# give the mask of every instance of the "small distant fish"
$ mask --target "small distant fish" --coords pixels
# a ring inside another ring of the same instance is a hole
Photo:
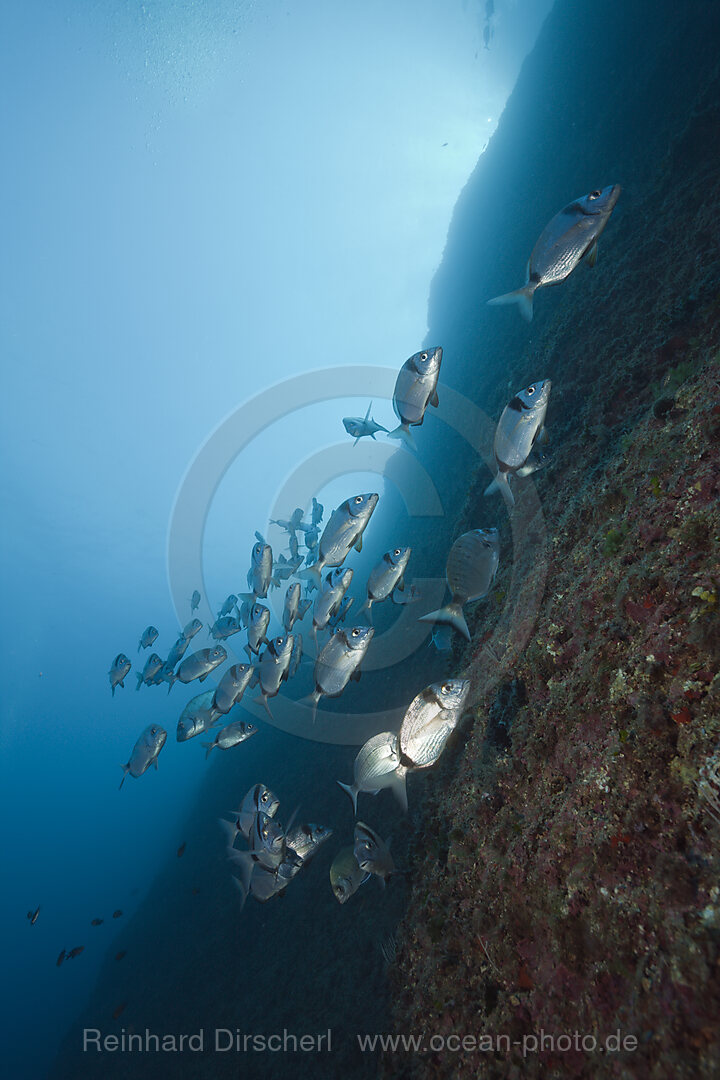
[[[79,955],[84,951],[84,946],[76,946],[69,951],[66,955],[65,959],[69,959],[74,958]]]
[[[190,600],[191,608],[191,613],[197,609],[199,605],[201,599],[201,595],[199,591],[195,590],[192,595]]]
[[[354,597],[345,596],[337,610],[328,621],[328,626],[335,629],[344,622],[354,602]]]
[[[499,560],[499,535],[497,529],[477,529],[463,534],[453,544],[447,559],[446,576],[452,595],[450,603],[442,608],[422,616],[419,621],[435,623],[449,626],[470,641],[471,636],[462,610],[465,604],[486,597],[496,576]]]
[[[123,777],[119,786],[122,787],[128,773],[134,778],[138,778],[145,773],[150,766],[154,764],[157,770],[157,758],[166,741],[167,733],[163,728],[156,724],[152,724],[146,728],[136,742],[128,762],[120,767],[123,769]]]
[[[218,645],[213,648],[202,649],[193,653],[182,661],[174,675],[168,689],[169,693],[176,680],[186,684],[196,680],[202,683],[214,669],[224,663],[227,658],[227,652],[222,646]]]
[[[95,918],[91,920],[91,926],[95,927],[98,926],[102,925],[104,920],[100,918]]]
[[[176,740],[181,743],[206,732],[220,715],[214,707],[214,698],[216,691],[209,690],[197,695],[190,700],[183,710],[178,721],[176,733]]]
[[[620,185],[615,184],[602,189],[597,189],[565,206],[548,224],[540,235],[531,253],[527,267],[526,283],[521,288],[487,301],[490,305],[518,304],[522,315],[528,321],[532,321],[534,292],[539,288],[563,282],[584,258],[591,267],[596,263],[598,238],[607,224],[621,192]]]
[[[354,773],[353,783],[350,785],[337,781],[339,787],[347,793],[352,801],[354,813],[357,813],[357,797],[360,792],[376,795],[381,789],[391,788],[403,810],[407,812],[407,800],[406,785],[407,767],[402,764],[400,758],[397,733],[389,732],[382,732],[368,739],[356,756],[353,769]]]
[[[409,427],[422,425],[428,404],[436,408],[439,404],[437,387],[443,351],[440,346],[421,351],[410,357],[401,368],[396,381],[393,398],[393,408],[401,422],[399,426],[387,434],[389,438],[400,439],[411,449],[417,449]]]
[[[317,499],[313,496],[312,501],[311,520],[313,525],[316,526],[321,522],[324,511],[323,505],[319,503]]]
[[[231,615],[227,615],[217,619],[209,631],[210,635],[216,640],[225,640],[236,633],[240,632],[243,628],[241,620]]]
[[[250,664],[239,663],[232,666],[226,671],[216,689],[212,702],[213,709],[220,715],[225,715],[230,712],[233,706],[241,700],[253,676],[254,670]]]
[[[275,697],[279,692],[282,682],[287,681],[294,640],[293,635],[280,635],[272,639],[260,658],[258,669],[259,680],[263,704],[272,720],[272,714],[268,703],[269,699]]]
[[[317,642],[317,631],[326,628],[331,617],[339,608],[352,581],[354,571],[350,568],[337,568],[328,574],[322,589],[318,594],[314,604],[313,613],[313,631]]]
[[[489,50],[490,45],[489,45],[492,35],[491,27],[486,24],[483,30],[484,49]]]
[[[184,656],[187,650],[190,641],[181,634],[177,639],[171,649],[165,662],[164,669],[166,672],[169,668],[171,675],[175,666]]]
[[[65,950],[63,949],[60,953],[56,961],[56,966],[60,967],[67,955]]]
[[[532,458],[534,448],[546,439],[544,425],[552,381],[545,379],[532,384],[514,396],[501,414],[495,433],[493,449],[497,470],[495,478],[485,490],[485,496],[499,490],[510,509],[515,506],[515,499],[509,485],[509,475],[526,476],[542,466],[542,462]]]
[[[204,742],[200,745],[206,748],[206,760],[210,754],[211,750],[216,747],[223,750],[236,746],[245,741],[257,732],[257,726],[243,721],[236,721],[219,730],[213,742]]]
[[[411,553],[411,547],[397,547],[386,552],[379,564],[374,567],[369,576],[367,584],[367,598],[359,613],[366,611],[371,622],[371,610],[373,603],[379,603],[391,596],[396,588],[401,592],[404,588],[404,576]]]
[[[293,645],[288,672],[288,679],[290,679],[296,674],[303,656],[303,639],[300,633],[293,634]]]
[[[460,719],[470,688],[470,680],[450,679],[443,683],[432,684],[419,693],[407,709],[398,734],[398,749],[402,764],[413,770],[431,767],[439,758],[449,737]]]
[[[165,663],[158,654],[152,653],[147,660],[142,672],[136,672],[137,683],[136,690],[139,690],[142,685],[152,685],[156,677],[161,671]]]
[[[203,627],[203,623],[199,619],[195,618],[188,622],[180,634],[184,639],[189,642]]]
[[[358,551],[362,551],[362,537],[380,497],[376,492],[357,495],[347,500],[334,510],[322,533],[319,543],[319,557],[317,562],[300,573],[300,577],[309,579],[320,590],[324,568],[341,566],[353,546]]]
[[[120,950],[115,956],[115,961],[119,961],[123,959],[126,955],[126,950]]]
[[[113,697],[118,684],[122,688],[124,688],[124,679],[130,670],[132,665],[130,660],[123,653],[119,653],[113,661],[108,674]]]
[[[270,545],[257,542],[253,547],[251,554],[251,567],[248,577],[248,584],[253,593],[253,599],[265,599],[271,582],[277,583],[273,576],[273,557]]]
[[[184,855],[186,848],[186,841],[183,841],[178,848],[176,853],[178,858],[182,857]]]
[[[229,614],[238,603],[238,596],[234,594],[230,594],[224,601],[218,614],[218,618],[221,618]]]
[[[39,916],[40,906],[39,906],[33,911],[27,911],[27,919],[31,922],[31,926],[35,924]]]
[[[303,509],[299,507],[294,510],[289,520],[277,519],[271,519],[271,523],[276,525],[293,536],[303,518]]]
[[[335,858],[330,868],[330,880],[333,893],[340,904],[344,904],[370,877],[368,873],[361,870],[356,860],[352,846],[347,846],[341,850]]]
[[[127,1007],[128,1002],[124,1002],[119,1005],[115,1009],[112,1014],[113,1019],[117,1020]]]
[[[351,679],[360,681],[360,665],[366,653],[374,633],[373,627],[354,626],[351,630],[340,628],[334,632],[317,657],[314,671],[315,689],[307,699],[313,708],[313,720],[315,719],[318,703],[322,696],[335,697],[341,694]]]
[[[283,613],[283,626],[287,633],[291,632],[294,624],[298,617],[298,612],[301,590],[301,586],[299,582],[295,582],[288,587],[286,592]]]
[[[356,821],[354,831],[354,854],[360,869],[379,877],[383,882],[388,880],[396,870],[395,865],[389,850],[389,841],[383,841],[378,834],[362,821]]]
[[[253,654],[258,656],[261,645],[268,642],[266,635],[270,620],[270,612],[268,608],[259,603],[254,603],[250,611],[248,627],[248,641],[245,649],[249,656]]]
[[[443,653],[450,651],[452,647],[453,637],[453,630],[451,626],[447,625],[434,625],[431,636],[431,644],[435,647],[438,652]]]
[[[379,431],[387,432],[387,429],[370,418],[372,406],[371,402],[364,418],[356,417],[343,417],[342,422],[347,433],[351,435],[355,440],[354,445],[356,445],[361,438],[368,436],[375,440],[375,433]]]
[[[488,20],[493,17],[494,11],[494,0],[486,0],[485,8],[486,14],[486,19]]]
[[[154,626],[150,625],[145,629],[140,638],[138,648],[138,653],[142,649],[152,646],[159,635],[159,631]]]
[[[116,909],[113,913],[112,917],[115,919],[119,918],[123,915],[123,911],[120,909]]]

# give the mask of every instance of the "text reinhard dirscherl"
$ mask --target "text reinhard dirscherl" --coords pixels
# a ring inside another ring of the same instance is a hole
[[[429,1036],[388,1034],[355,1035],[361,1053],[395,1053],[504,1053],[519,1052],[523,1058],[536,1054],[576,1052],[612,1054],[635,1051],[638,1047],[638,1037],[618,1030],[603,1037],[581,1032],[554,1034],[543,1031],[525,1034],[521,1039],[512,1039],[506,1034],[462,1035],[454,1034]],[[86,1027],[83,1031],[83,1052],[171,1053],[208,1051],[220,1053],[305,1052],[332,1052],[332,1029],[322,1034],[295,1034],[285,1029],[280,1033],[266,1034],[249,1034],[238,1029],[216,1028],[207,1032],[203,1029],[191,1034],[155,1033],[146,1028],[144,1032],[132,1032],[122,1028],[120,1034],[103,1034],[100,1029]]]

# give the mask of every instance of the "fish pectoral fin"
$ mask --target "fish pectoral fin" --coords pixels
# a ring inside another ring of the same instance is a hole
[[[350,680],[357,682],[359,682],[361,677],[361,671],[359,667],[354,670],[350,676]]]
[[[362,551],[362,534],[360,534],[355,542],[354,546],[357,551],[360,552]]]
[[[587,265],[591,268],[596,265],[598,257],[598,243],[596,239],[586,252],[584,258]]]
[[[439,405],[439,399],[437,389],[435,389],[429,400],[430,405],[437,408]]]

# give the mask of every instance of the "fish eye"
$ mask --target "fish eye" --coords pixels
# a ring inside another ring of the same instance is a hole
[[[151,730],[151,735],[154,736],[157,734],[157,729],[154,727],[152,727]]]
[[[592,200],[599,198],[601,194],[601,190],[595,190],[589,194],[588,198]]]
[[[451,693],[452,689],[452,688],[451,684],[447,683],[442,685],[441,690],[442,694],[447,694]]]
[[[423,352],[422,354],[421,352],[420,358],[421,362],[423,362],[427,361],[428,357],[428,353],[427,352]]]
[[[261,801],[263,802],[267,802],[268,800],[268,794],[267,792],[263,792],[261,796]]]
[[[533,384],[527,388],[527,392],[528,396],[532,396],[535,392],[536,388]]]
[[[393,553],[395,556],[399,556],[401,554],[401,550],[399,549],[395,549]]]
[[[357,637],[360,633],[360,629],[356,627],[355,629],[354,627],[351,633],[353,637]]]
[[[357,496],[356,496],[354,500],[355,504],[359,504],[363,502],[363,497],[359,495]]]

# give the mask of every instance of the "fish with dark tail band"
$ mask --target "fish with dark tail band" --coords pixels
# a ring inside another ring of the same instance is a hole
[[[486,596],[495,578],[499,560],[499,535],[496,529],[479,529],[465,533],[455,541],[449,553],[446,568],[446,576],[452,595],[450,603],[442,608],[422,616],[419,621],[449,626],[470,641],[471,637],[462,609],[466,603],[480,599]]]
[[[552,382],[546,378],[530,385],[513,397],[502,413],[495,432],[493,450],[497,472],[495,478],[485,491],[485,496],[499,490],[509,508],[515,507],[515,499],[509,484],[510,475],[526,476],[542,467],[543,462],[536,453],[534,448],[547,440],[544,425]]]
[[[540,235],[532,251],[527,265],[526,282],[521,288],[487,301],[490,305],[517,304],[524,318],[531,322],[533,315],[533,300],[536,289],[563,282],[584,258],[591,268],[596,263],[598,238],[604,229],[617,202],[621,189],[617,184],[592,192],[570,203],[551,220]]]

